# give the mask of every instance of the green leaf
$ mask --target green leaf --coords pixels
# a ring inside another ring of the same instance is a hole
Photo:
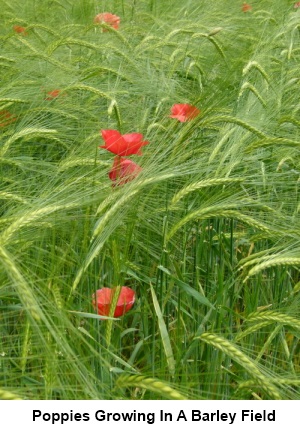
[[[191,296],[200,303],[204,305],[209,307],[214,308],[214,305],[204,296],[195,289],[190,286],[184,282],[172,276],[171,277],[178,286],[184,291]]]
[[[99,315],[90,313],[81,312],[73,311],[69,311],[69,312],[77,315],[81,317],[96,319],[105,320],[118,320],[121,318],[116,318]]]
[[[154,307],[158,320],[159,329],[162,341],[163,346],[165,353],[168,365],[169,370],[172,375],[174,375],[175,371],[175,361],[168,332],[166,325],[164,321],[162,313],[153,287],[150,285],[153,303]]]

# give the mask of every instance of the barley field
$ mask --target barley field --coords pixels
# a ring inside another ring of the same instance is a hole
[[[164,399],[300,399],[300,44],[300,2],[285,0],[249,0],[249,4],[239,0],[41,0],[1,0],[0,171],[0,399],[125,399],[129,400]],[[97,303],[105,290],[109,297],[108,303]]]

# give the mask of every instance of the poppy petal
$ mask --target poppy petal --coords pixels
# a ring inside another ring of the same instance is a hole
[[[199,109],[195,106],[188,104],[174,104],[171,109],[171,113],[170,117],[173,118],[177,119],[178,121],[183,122],[189,121],[195,118],[201,113]]]
[[[109,316],[111,303],[112,303],[113,295],[117,288],[112,288],[114,289],[104,287],[104,288],[97,290],[92,299],[93,305],[98,314],[104,316]],[[135,301],[135,292],[130,288],[122,285],[113,317],[118,317],[123,315],[131,309]]]
[[[113,165],[109,173],[109,177],[113,182],[117,182],[117,185],[123,185],[128,182],[136,178],[136,177],[143,169],[137,164],[130,160],[125,158],[115,157]]]
[[[143,135],[139,133],[133,133],[122,135],[116,130],[101,130],[102,136],[106,144],[101,146],[100,147],[120,156],[127,156],[135,154],[140,154],[140,148],[145,145],[149,143],[148,141],[142,141]]]
[[[114,28],[114,29],[118,29],[120,24],[120,17],[116,15],[110,14],[112,13],[104,12],[106,13],[101,13],[95,16],[94,21],[94,23],[99,24],[104,23]]]

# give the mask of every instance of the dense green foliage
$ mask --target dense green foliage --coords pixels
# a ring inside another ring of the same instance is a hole
[[[242,12],[242,1],[79,0],[1,1],[0,168],[0,396],[4,398],[47,399],[300,399],[300,282],[299,278],[300,248],[299,197],[300,161],[299,43],[300,12],[290,0],[252,0],[252,11]],[[151,143],[143,148],[143,155],[130,157],[144,168],[138,177],[124,185],[113,188],[108,174],[114,155],[98,147],[103,144],[100,129],[116,129],[123,133],[140,132]],[[94,312],[91,296],[97,288],[127,285],[136,291],[136,305],[121,319],[101,320]],[[169,117],[174,103],[191,103],[202,111],[196,119],[183,123]],[[121,17],[120,29],[93,24],[95,14],[108,11]],[[26,28],[26,33],[13,31],[15,25]]]

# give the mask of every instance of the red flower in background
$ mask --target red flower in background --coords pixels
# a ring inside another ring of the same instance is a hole
[[[113,183],[113,186],[118,185],[123,185],[128,182],[136,178],[137,176],[142,170],[140,166],[129,159],[124,158],[117,156],[114,160],[113,165],[111,169],[108,174],[111,181],[116,182],[116,184]]]
[[[294,8],[299,8],[300,6],[300,2],[296,2],[294,5]]]
[[[170,117],[173,118],[178,119],[178,121],[182,122],[186,122],[193,119],[199,115],[200,114],[200,110],[196,107],[189,104],[174,104],[171,109],[171,113]]]
[[[47,92],[47,97],[44,99],[48,100],[52,100],[56,98],[60,95],[61,91],[62,90],[57,89]]]
[[[28,34],[26,31],[26,28],[21,26],[15,25],[14,24],[13,29],[16,33],[24,35],[24,36]]]
[[[242,11],[245,12],[251,11],[252,10],[252,6],[250,4],[244,3],[243,3],[242,7]]]
[[[101,13],[96,15],[94,19],[94,23],[99,24],[106,24],[114,28],[114,29],[118,29],[120,24],[120,17],[117,16],[110,13],[104,12],[106,13]],[[107,31],[107,29],[103,29],[103,31]]]
[[[139,133],[134,133],[121,135],[117,130],[101,130],[102,136],[106,144],[101,146],[100,147],[120,156],[128,156],[134,154],[141,155],[141,150],[140,152],[140,148],[150,143],[147,141],[143,141],[143,135]]]
[[[4,127],[16,121],[16,117],[8,111],[6,110],[1,110],[0,113],[0,127]]]
[[[116,288],[113,289],[105,287],[96,291],[96,298],[93,294],[93,305],[98,315],[109,316],[110,308],[111,304]],[[130,287],[122,286],[115,311],[113,316],[116,317],[122,316],[132,308],[135,301],[135,293]]]

